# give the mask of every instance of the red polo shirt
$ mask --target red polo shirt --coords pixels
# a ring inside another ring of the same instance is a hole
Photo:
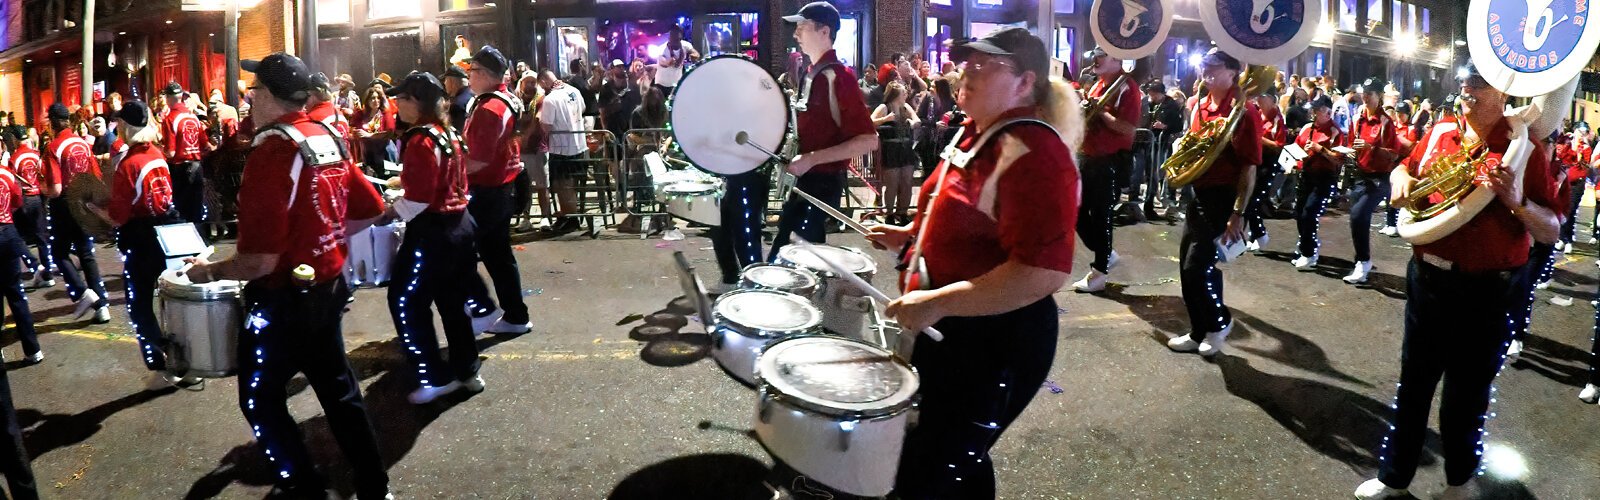
[[[137,145],[129,149],[111,181],[112,196],[109,211],[112,221],[119,227],[135,217],[149,217],[167,213],[172,209],[173,201],[172,183],[168,164],[161,149],[151,143]]]
[[[323,102],[307,108],[307,114],[309,118],[315,121],[321,122],[331,127],[347,142],[351,135],[351,128],[349,123],[335,105],[330,102]]]
[[[922,250],[934,288],[977,277],[1008,261],[1071,273],[1079,198],[1079,175],[1068,149],[1051,129],[1033,124],[1018,124],[1001,131],[963,168],[950,171],[938,196],[928,211],[917,214],[917,224],[931,224]],[[919,206],[927,207],[940,175],[935,171],[922,186]],[[960,149],[970,150],[980,133],[969,128],[958,140]],[[999,120],[1029,115],[1031,110],[1017,109],[1005,113]],[[940,168],[952,168],[947,162]]]
[[[1314,123],[1305,125],[1296,138],[1295,143],[1303,149],[1307,149],[1312,143],[1319,144],[1324,148],[1329,148],[1348,145],[1348,137],[1331,119],[1324,125],[1318,125]],[[1309,154],[1300,163],[1299,168],[1309,173],[1316,174],[1337,175],[1342,164],[1332,160],[1321,154],[1313,154]]]
[[[486,167],[469,174],[468,181],[473,186],[497,187],[512,182],[521,171],[520,144],[515,135],[515,115],[503,100],[483,95],[477,97],[477,104],[464,126],[464,136],[467,158],[472,161],[488,163]],[[496,91],[505,91],[507,86],[501,85]]]
[[[860,135],[877,134],[863,96],[852,71],[843,65],[832,65],[834,74],[831,87],[826,76],[819,73],[812,82],[811,90],[805,111],[797,114],[797,132],[801,154],[807,154],[833,147]],[[833,163],[817,165],[812,168],[813,173],[836,173],[848,169],[848,160]],[[813,64],[821,65],[839,62],[834,52],[830,50]],[[839,111],[839,119],[836,123],[831,110],[830,95],[835,96]]]
[[[1089,117],[1088,122],[1094,124],[1087,128],[1081,148],[1082,154],[1086,157],[1098,157],[1132,149],[1134,134],[1119,134],[1100,124],[1095,117]],[[1127,122],[1138,123],[1141,111],[1140,93],[1130,78],[1122,87],[1120,96],[1114,98],[1115,103],[1109,103],[1106,109],[1119,120]],[[1112,81],[1101,78],[1090,88],[1089,100],[1097,100],[1106,93]]]
[[[11,159],[10,169],[15,175],[20,185],[24,196],[36,196],[41,194],[40,185],[40,180],[43,168],[43,160],[38,151],[25,144],[21,144]]]
[[[173,105],[163,124],[162,131],[165,137],[164,148],[173,162],[200,161],[203,153],[209,150],[208,140],[205,127],[194,114],[189,111],[186,104],[180,102]]]
[[[14,223],[13,212],[22,206],[23,196],[19,181],[9,169],[0,168],[0,224],[10,224]]]
[[[56,138],[50,142],[45,153],[45,166],[42,172],[43,184],[60,184],[64,190],[76,174],[91,173],[97,177],[101,176],[97,160],[93,157],[91,145],[68,129],[60,131]]]
[[[1247,102],[1230,144],[1206,172],[1191,184],[1197,188],[1237,186],[1242,170],[1255,168],[1262,160],[1260,113],[1256,105]],[[1233,108],[1233,94],[1230,90],[1219,97],[1209,94],[1195,103],[1190,129],[1195,130],[1203,123],[1216,119],[1227,119]]]
[[[1522,265],[1527,261],[1531,239],[1525,227],[1503,203],[1495,199],[1461,228],[1437,241],[1414,247],[1416,253],[1434,255],[1453,262],[1464,271],[1472,272],[1510,269]],[[1534,148],[1523,173],[1523,190],[1527,202],[1555,210],[1560,208],[1548,160],[1548,152],[1541,146],[1530,141],[1529,145]],[[1434,126],[1428,135],[1429,142],[1426,148],[1417,148],[1412,157],[1420,168],[1408,166],[1408,172],[1414,177],[1421,179],[1432,165],[1433,159],[1462,150],[1462,131],[1455,122],[1445,122]],[[1508,123],[1503,119],[1483,138],[1489,150],[1484,168],[1497,168],[1510,143]],[[1486,172],[1478,173],[1481,184]],[[1437,195],[1430,202],[1440,201]]]
[[[1285,119],[1282,113],[1276,108],[1260,110],[1259,118],[1259,122],[1261,133],[1261,139],[1273,141],[1280,147],[1284,145],[1287,141],[1287,129]],[[1276,161],[1276,158],[1263,158],[1264,161]]]
[[[240,187],[238,218],[239,231],[237,249],[241,254],[277,254],[279,258],[276,268],[261,280],[271,287],[282,287],[289,283],[291,270],[302,263],[315,269],[316,282],[323,283],[341,276],[346,257],[345,220],[375,218],[384,211],[382,198],[349,159],[330,165],[305,165],[298,146],[281,133],[264,128],[256,140],[256,146],[247,161]],[[277,123],[291,124],[307,137],[330,135],[326,128],[316,124],[303,112],[293,112],[278,118]]]
[[[1377,158],[1380,148],[1397,155],[1400,146],[1398,138],[1397,124],[1386,114],[1380,112],[1375,115],[1370,115],[1366,107],[1362,107],[1360,115],[1351,121],[1351,140],[1363,140],[1372,146],[1357,156],[1357,166],[1362,172],[1370,174],[1388,174],[1398,162],[1398,158],[1393,161],[1384,161]]]
[[[405,199],[428,205],[428,211],[444,213],[461,213],[467,206],[467,186],[464,162],[460,154],[442,155],[436,141],[428,133],[410,133],[402,148],[401,160],[404,167],[401,173],[401,182],[405,192]],[[441,126],[429,124],[441,137],[445,135]],[[461,145],[458,139],[449,146],[459,153]]]

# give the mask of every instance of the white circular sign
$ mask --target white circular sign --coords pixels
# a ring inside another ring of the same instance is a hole
[[[1600,29],[1588,20],[1588,0],[1561,0],[1545,1],[1542,8],[1524,0],[1474,0],[1468,8],[1467,28],[1469,52],[1477,69],[1491,85],[1513,96],[1533,97],[1549,93],[1566,84],[1579,74],[1593,57],[1600,42]]]
[[[1173,0],[1096,0],[1091,9],[1089,18],[1092,34],[1097,44],[1110,56],[1125,60],[1138,59],[1157,53],[1167,38],[1173,19]]]
[[[1201,20],[1206,30],[1220,49],[1246,64],[1265,65],[1279,64],[1304,52],[1316,34],[1322,21],[1321,3],[1317,0],[1199,0]]]

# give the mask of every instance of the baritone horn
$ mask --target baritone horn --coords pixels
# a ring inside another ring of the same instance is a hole
[[[1185,133],[1175,145],[1173,155],[1161,166],[1173,187],[1185,186],[1202,176],[1227,148],[1246,111],[1245,97],[1256,94],[1270,85],[1274,85],[1277,69],[1272,66],[1249,65],[1240,75],[1238,84],[1231,90],[1234,94],[1232,110],[1226,118],[1216,118],[1201,124]]]
[[[1476,176],[1486,159],[1487,148],[1480,148],[1475,144],[1464,144],[1461,150],[1434,160],[1425,176],[1418,181],[1406,197],[1401,200],[1402,204],[1411,215],[1411,221],[1421,222],[1430,219],[1454,207],[1474,189]],[[1436,193],[1442,198],[1436,203],[1428,202]]]
[[[1088,122],[1100,115],[1113,100],[1118,100],[1123,92],[1123,88],[1127,83],[1130,78],[1129,74],[1125,72],[1114,80],[1103,94],[1098,98],[1092,101],[1086,101],[1085,121]]]

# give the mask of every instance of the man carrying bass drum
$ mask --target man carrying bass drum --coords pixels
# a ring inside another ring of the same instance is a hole
[[[1558,215],[1550,207],[1559,205],[1549,170],[1548,155],[1531,137],[1512,139],[1514,127],[1503,111],[1508,95],[1493,87],[1469,63],[1460,82],[1461,117],[1457,123],[1441,122],[1424,135],[1424,147],[1415,148],[1405,167],[1391,173],[1391,203],[1402,209],[1421,209],[1440,200],[1436,195],[1426,200],[1411,200],[1413,188],[1444,166],[1441,159],[1465,149],[1473,156],[1483,155],[1477,172],[1488,179],[1478,187],[1491,189],[1495,197],[1476,214],[1462,213],[1469,221],[1435,241],[1415,245],[1407,273],[1407,295],[1399,381],[1394,404],[1395,416],[1379,452],[1379,476],[1360,485],[1354,496],[1365,499],[1406,497],[1420,459],[1436,385],[1444,378],[1439,419],[1447,487],[1442,498],[1469,498],[1472,488],[1469,484],[1482,463],[1482,441],[1493,390],[1491,385],[1500,370],[1512,332],[1507,320],[1527,280],[1530,240],[1553,245],[1559,237]],[[1514,170],[1518,150],[1527,155],[1519,183]]]
[[[952,60],[965,62],[963,85],[957,101],[970,117],[942,164],[922,187],[921,208],[911,226],[874,226],[868,238],[882,249],[914,246],[927,274],[915,280],[922,285],[889,304],[887,311],[911,336],[932,324],[944,334],[944,341],[916,341],[909,359],[921,375],[920,423],[907,434],[896,479],[895,498],[994,498],[996,485],[989,449],[1037,393],[1052,363],[1058,330],[1058,310],[1052,294],[1068,282],[1074,253],[1079,174],[1060,132],[1080,129],[1082,112],[1067,82],[1050,78],[1044,43],[1023,28],[1007,28],[975,41],[959,43],[951,48]]]

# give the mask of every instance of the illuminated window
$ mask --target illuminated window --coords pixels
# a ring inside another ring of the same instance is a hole
[[[316,17],[318,24],[323,25],[349,24],[351,21],[350,8],[350,0],[317,0],[316,7]]]
[[[368,19],[409,18],[420,17],[422,13],[420,0],[393,0],[389,1],[368,2]]]

